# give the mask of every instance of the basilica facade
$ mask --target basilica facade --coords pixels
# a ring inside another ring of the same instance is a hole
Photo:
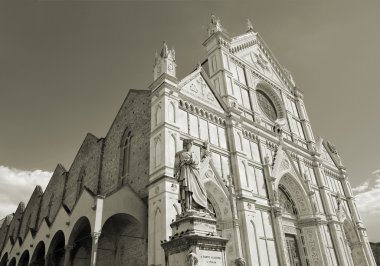
[[[15,213],[2,220],[0,232],[0,265],[132,265],[166,266],[166,257],[162,245],[172,237],[172,223],[181,210],[179,199],[179,185],[174,173],[175,154],[183,148],[183,140],[192,139],[192,150],[201,159],[206,146],[211,158],[199,168],[200,178],[206,191],[208,208],[215,218],[217,234],[227,240],[225,247],[225,265],[376,265],[369,244],[365,228],[359,215],[343,163],[335,146],[326,140],[315,138],[304,104],[303,93],[296,85],[289,71],[282,67],[248,20],[245,34],[234,37],[227,35],[218,18],[212,16],[207,37],[203,44],[208,55],[188,76],[179,79],[176,74],[175,52],[164,43],[161,52],[155,56],[153,82],[146,90],[130,90],[106,136],[100,139],[88,133],[68,171],[60,163],[56,168],[46,189],[36,188],[27,204],[20,203]]]

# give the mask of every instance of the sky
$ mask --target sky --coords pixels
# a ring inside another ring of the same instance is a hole
[[[380,169],[379,150],[380,123],[379,118],[380,48],[380,1],[235,1],[231,2],[211,1],[145,1],[139,2],[117,1],[0,1],[0,185],[15,188],[9,191],[0,188],[0,216],[6,212],[3,206],[9,206],[8,211],[19,201],[28,199],[27,193],[14,193],[20,187],[33,189],[35,184],[46,186],[47,177],[59,162],[69,168],[87,132],[91,132],[98,137],[104,137],[129,89],[147,89],[153,78],[152,69],[155,51],[160,50],[163,40],[176,49],[177,75],[180,79],[195,68],[197,63],[205,58],[205,50],[201,43],[205,40],[211,12],[218,16],[230,37],[245,33],[247,17],[251,20],[255,30],[259,32],[282,65],[291,71],[298,87],[304,91],[306,107],[315,135],[321,136],[335,144],[349,173],[349,179],[357,197],[357,203],[372,241],[380,241],[380,232],[375,228],[380,217],[380,177],[376,171]]]

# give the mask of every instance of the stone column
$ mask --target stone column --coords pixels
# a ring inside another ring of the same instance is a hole
[[[92,235],[92,242],[91,259],[91,266],[95,266],[97,261],[98,245],[99,240],[101,233],[102,232],[93,232]]]
[[[66,245],[65,248],[64,265],[65,266],[71,266],[71,253],[74,248],[74,245]]]

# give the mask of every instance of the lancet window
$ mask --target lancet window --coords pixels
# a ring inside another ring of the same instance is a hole
[[[121,167],[122,169],[121,173],[123,177],[124,176],[128,175],[130,166],[130,160],[131,148],[132,136],[130,131],[126,131],[126,132],[123,138],[121,150],[122,163]]]

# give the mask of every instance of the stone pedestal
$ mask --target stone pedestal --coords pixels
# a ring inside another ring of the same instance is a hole
[[[192,266],[196,265],[203,266],[225,266],[227,265],[225,253],[226,244],[228,240],[217,235],[216,226],[216,220],[209,214],[205,212],[193,211],[189,211],[177,216],[175,221],[171,223],[172,233],[170,240],[161,244],[165,252],[166,266]]]

